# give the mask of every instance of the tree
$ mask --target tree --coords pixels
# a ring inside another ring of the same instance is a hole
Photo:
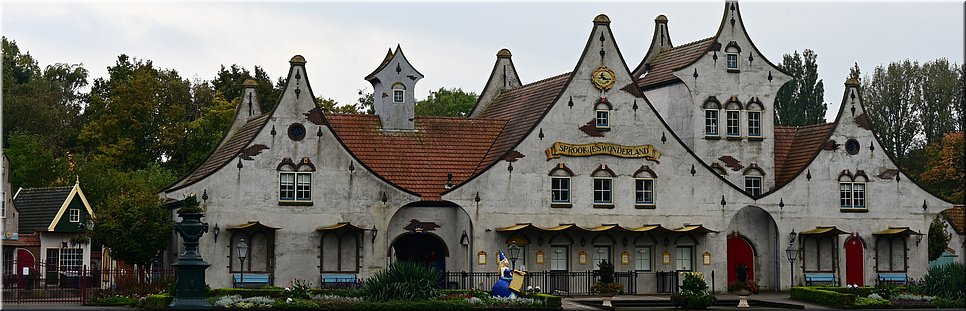
[[[793,80],[783,86],[779,91],[775,101],[776,125],[807,125],[824,123],[827,104],[823,102],[824,98],[824,85],[822,80],[818,79],[817,68],[817,54],[807,48],[801,55],[796,51],[792,54],[784,54],[783,62],[778,65],[779,68],[792,75]]]
[[[366,89],[359,89],[358,92],[359,97],[357,101],[357,105],[356,105],[361,113],[368,114],[375,114],[374,105],[374,94]]]
[[[256,88],[260,108],[262,112],[268,112],[274,108],[281,93],[284,83],[273,86],[271,79],[265,71],[259,66],[254,66],[254,76],[246,68],[233,64],[227,70],[223,64],[211,83],[216,91],[221,92],[226,100],[233,103],[241,96],[244,90],[243,84],[246,79],[253,79],[259,84]],[[280,78],[280,81],[285,81]]]
[[[459,88],[447,89],[441,87],[439,90],[430,92],[427,98],[416,103],[415,108],[415,114],[418,116],[438,116],[465,117],[476,103],[477,96],[474,92],[467,93]]]
[[[900,63],[890,63],[887,67],[877,66],[871,76],[863,82],[863,97],[868,118],[882,140],[884,150],[894,156],[901,166],[905,166],[907,152],[916,146],[914,139],[921,130],[921,124],[917,116],[917,110],[921,105],[921,89],[917,87],[921,82],[919,63],[907,60]]]
[[[211,100],[206,104],[201,107],[200,116],[187,124],[188,134],[184,145],[189,146],[184,173],[187,173],[187,169],[194,168],[207,158],[210,153],[215,149],[221,140],[226,128],[231,124],[236,110],[236,106],[225,99],[220,92],[216,92]]]
[[[355,104],[340,105],[336,100],[329,98],[324,98],[318,97],[316,101],[320,107],[323,113],[330,114],[334,113],[347,114],[359,114],[360,112],[358,108]]]
[[[928,229],[928,260],[931,261],[938,259],[946,249],[949,242],[952,236],[946,229],[945,218],[942,214],[938,214],[931,223]]]
[[[927,146],[925,153],[926,159],[926,171],[920,175],[921,180],[931,189],[935,191],[938,195],[952,202],[964,203],[966,199],[964,188],[964,181],[966,181],[966,165],[963,160],[964,156],[964,136],[962,131],[947,133],[941,141]]]
[[[64,174],[67,170],[67,161],[41,142],[36,135],[17,132],[9,136],[9,147],[3,151],[9,157],[11,167],[9,179],[14,189],[21,187],[44,187],[58,185],[66,185],[68,180],[73,181]]]
[[[962,104],[963,89],[959,82],[960,78],[956,64],[951,65],[944,57],[936,60],[924,63],[921,68],[922,73],[921,90],[922,97],[921,106],[918,110],[926,146],[939,141],[947,133],[953,131],[956,127],[956,121],[954,115],[956,107]]]
[[[853,78],[857,80],[861,80],[861,70],[857,62],[855,62],[853,67],[850,68],[850,72],[848,80]]]

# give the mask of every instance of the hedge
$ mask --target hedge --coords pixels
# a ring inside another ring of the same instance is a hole
[[[870,294],[875,293],[876,287],[860,287],[856,289],[851,289],[844,287],[826,287],[812,287],[814,288],[833,291],[838,293],[847,294],[854,294],[860,297],[868,297]]]
[[[276,287],[267,287],[265,288],[222,288],[212,289],[208,291],[208,297],[215,297],[231,295],[239,295],[245,298],[260,296],[275,298],[279,298],[284,297],[284,289]],[[347,297],[362,297],[365,293],[363,289],[323,289],[315,288],[309,290],[312,295],[331,295]]]
[[[150,310],[167,310],[168,306],[172,301],[174,297],[170,294],[165,293],[165,294],[152,295],[148,295],[140,304],[140,308]]]
[[[790,294],[792,299],[807,301],[822,304],[836,306],[849,306],[853,304],[856,298],[856,295],[843,293],[839,293],[835,291],[822,288],[812,287],[793,287]]]

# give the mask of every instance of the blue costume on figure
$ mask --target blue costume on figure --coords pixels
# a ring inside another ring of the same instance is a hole
[[[495,297],[503,297],[516,298],[516,294],[512,292],[509,288],[512,277],[512,273],[509,262],[502,252],[501,250],[499,253],[500,279],[493,285],[492,290],[492,295]]]

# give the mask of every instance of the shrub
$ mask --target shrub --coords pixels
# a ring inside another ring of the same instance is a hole
[[[854,304],[856,296],[852,294],[848,294],[840,293],[830,290],[813,287],[793,287],[790,294],[792,299],[807,301],[821,304],[837,306],[846,306]]]
[[[437,283],[440,278],[440,273],[435,268],[408,262],[395,262],[386,269],[375,273],[365,282],[366,298],[371,301],[410,300],[426,300],[438,297]]]
[[[93,304],[100,306],[135,306],[138,301],[134,298],[130,296],[121,295],[113,294],[101,296],[93,299]]]
[[[272,298],[261,296],[243,298],[239,295],[230,295],[228,296],[224,296],[220,298],[213,303],[214,307],[247,309],[254,308],[260,309],[269,308],[275,305],[276,300]]]
[[[950,300],[961,300],[966,298],[966,270],[962,263],[955,262],[948,264],[931,268],[925,277],[925,289],[928,294],[944,298]]]
[[[599,281],[590,288],[591,293],[595,293],[603,295],[620,294],[623,292],[623,285],[615,282],[614,269],[613,263],[606,260],[601,260],[598,264],[600,277]]]
[[[859,297],[867,297],[871,294],[874,294],[876,289],[875,287],[855,287],[851,288],[839,287],[833,287],[821,286],[820,289],[832,291],[844,294],[853,294]]]
[[[951,300],[940,297],[937,297],[930,302],[939,308],[957,308],[961,309],[966,307],[966,300],[962,299],[958,300]]]
[[[284,294],[284,289],[272,287],[266,288],[256,288],[252,289],[244,288],[222,288],[212,289],[208,291],[208,297],[214,297],[236,295],[240,296],[244,298],[260,296],[276,298],[281,298]]]
[[[880,297],[876,298],[870,297],[868,298],[860,297],[855,300],[854,305],[856,307],[861,307],[859,308],[865,307],[874,308],[890,306],[891,302],[887,300]]]
[[[139,303],[139,307],[143,309],[152,310],[165,310],[172,301],[174,297],[170,294],[159,294],[157,295],[149,295],[141,299]]]
[[[685,277],[681,287],[681,292],[678,294],[672,294],[671,299],[672,305],[678,308],[697,309],[704,309],[715,303],[715,297],[706,291],[708,287],[701,274],[697,273],[684,273]]]
[[[310,287],[308,283],[304,281],[298,279],[294,279],[289,287],[284,288],[284,298],[301,299],[308,299],[310,296]]]

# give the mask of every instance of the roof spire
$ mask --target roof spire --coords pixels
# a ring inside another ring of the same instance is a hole
[[[512,54],[508,49],[504,48],[495,53],[497,58],[490,76],[478,98],[477,103],[469,115],[471,117],[477,117],[484,112],[489,104],[494,101],[496,97],[505,91],[514,89],[523,86],[512,61]]]
[[[668,27],[668,18],[664,15],[658,15],[655,19],[654,33],[653,33],[650,46],[645,57],[632,74],[633,76],[638,77],[642,75],[650,69],[651,62],[660,54],[673,48]]]

